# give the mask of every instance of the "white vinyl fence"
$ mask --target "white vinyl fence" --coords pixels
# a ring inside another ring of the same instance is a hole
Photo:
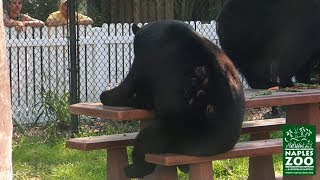
[[[69,91],[69,65],[68,46],[69,40],[67,27],[45,27],[43,28],[29,28],[24,32],[18,32],[13,28],[6,28],[6,37],[7,57],[10,68],[10,76],[12,91],[13,119],[20,124],[33,123],[39,114],[42,100],[42,93],[55,90],[62,93]],[[78,55],[80,70],[80,89],[79,89],[81,101],[99,101],[99,96],[101,92],[116,85],[121,82],[127,73],[131,65],[134,56],[133,51],[133,34],[131,30],[131,24],[105,24],[101,27],[79,27],[77,32],[78,36]],[[216,27],[214,21],[209,23],[193,22],[188,22],[198,32],[217,44],[218,40],[215,29]]]

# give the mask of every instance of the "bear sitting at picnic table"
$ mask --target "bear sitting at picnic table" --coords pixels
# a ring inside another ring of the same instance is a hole
[[[154,164],[145,162],[144,158],[146,153],[175,153],[200,156],[208,156],[225,152],[232,149],[238,140],[240,134],[244,111],[244,96],[241,82],[238,74],[233,64],[223,52],[209,40],[195,32],[189,25],[183,22],[171,20],[153,22],[140,28],[134,24],[132,28],[135,35],[134,42],[134,50],[135,58],[129,73],[119,86],[103,92],[100,97],[102,104],[109,106],[120,106],[150,109],[154,110],[155,117],[150,126],[141,130],[135,141],[132,155],[133,163],[126,168],[125,172],[128,177],[141,178],[153,172],[155,168]]]

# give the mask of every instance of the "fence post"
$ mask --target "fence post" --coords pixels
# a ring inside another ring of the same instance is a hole
[[[79,91],[78,93],[79,87],[79,62],[77,56],[77,40],[76,33],[75,12],[75,0],[69,0],[67,1],[68,5],[68,10],[69,24],[68,22],[69,28],[69,50],[70,66],[71,70],[70,75],[70,104],[74,104],[79,102]],[[79,116],[73,115],[71,117],[71,129],[72,133],[78,133]]]

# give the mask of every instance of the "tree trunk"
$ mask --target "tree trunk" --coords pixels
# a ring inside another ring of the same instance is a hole
[[[0,13],[0,75],[1,79],[0,84],[0,179],[8,180],[13,179],[12,164],[12,131],[13,133],[12,120],[11,99],[10,92],[9,73],[6,58],[5,34],[3,23],[3,13]],[[0,12],[3,12],[3,5],[1,0],[0,3]]]

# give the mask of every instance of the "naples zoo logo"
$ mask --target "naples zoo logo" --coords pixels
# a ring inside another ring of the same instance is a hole
[[[283,170],[284,175],[315,175],[316,171],[316,127],[312,125],[286,125],[283,129]]]

